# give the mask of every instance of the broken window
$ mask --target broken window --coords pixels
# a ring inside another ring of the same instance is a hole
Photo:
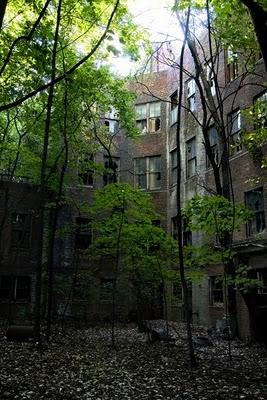
[[[89,155],[82,161],[84,162],[79,161],[79,171],[78,175],[83,185],[88,186],[93,186],[93,176],[94,172],[93,167],[93,161],[94,163],[93,155]]]
[[[160,109],[161,105],[160,102],[151,102],[153,103],[141,104],[135,106],[137,117],[137,127],[141,132],[141,134],[144,134],[148,132],[150,133],[154,133],[159,131],[161,127],[161,113]]]
[[[219,161],[219,157],[218,140],[218,133],[214,125],[208,129],[208,133],[209,139],[212,155],[216,164],[218,165]],[[206,165],[208,169],[211,165],[209,158],[206,155]]]
[[[254,215],[254,217],[248,222],[247,227],[247,235],[249,236],[254,234],[259,233],[265,230],[265,216],[264,205],[263,188],[258,188],[245,193],[245,203],[248,208],[253,211]]]
[[[222,277],[214,276],[209,277],[209,279],[210,299],[210,305],[215,306],[222,306],[223,304],[223,297],[224,299],[223,292],[223,281]]]
[[[197,159],[196,158],[196,141],[195,137],[186,142],[186,175],[188,179],[196,174]]]
[[[31,220],[31,215],[24,213],[13,213],[12,216],[12,225],[11,242],[13,247],[25,248],[29,248],[30,242]]]
[[[161,156],[153,156],[151,157],[138,158],[134,159],[134,168],[135,186],[140,187],[138,188],[152,190],[157,189],[161,187]]]
[[[177,183],[177,149],[176,149],[170,153],[171,155],[171,185],[176,185]]]
[[[238,109],[229,114],[228,115],[228,127],[229,137],[230,151],[230,155],[234,155],[242,150],[241,135],[241,117],[240,110]]]
[[[77,219],[76,217],[76,223],[75,244],[75,249],[80,250],[85,250],[91,245],[92,241],[92,235],[91,220],[87,218],[82,217],[78,217]]]
[[[195,102],[195,80],[193,79],[191,79],[186,82],[187,90],[187,107],[188,111],[194,112],[196,107]]]
[[[114,157],[104,156],[104,163],[105,171],[103,175],[103,183],[105,187],[107,184],[114,183],[118,182],[119,176],[119,164],[120,160],[119,157]]]
[[[119,131],[119,122],[116,120],[105,120],[104,123],[107,128],[107,131],[111,134],[117,134]]]
[[[176,90],[170,97],[171,106],[170,107],[171,111],[170,116],[170,125],[172,125],[177,122],[177,114],[178,96],[178,91]]]
[[[31,293],[31,278],[28,276],[10,276],[6,275],[0,277],[0,299],[4,300],[23,301],[30,301]]]

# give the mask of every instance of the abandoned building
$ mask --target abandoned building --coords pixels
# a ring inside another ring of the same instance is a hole
[[[160,64],[156,60],[150,65],[151,71],[130,86],[137,94],[136,106],[137,126],[141,133],[138,141],[134,142],[124,136],[118,127],[119,122],[114,110],[105,115],[103,121],[110,135],[116,135],[116,147],[111,156],[103,152],[94,155],[93,161],[104,166],[107,171],[102,175],[94,173],[93,169],[79,173],[80,184],[70,189],[72,196],[82,201],[91,202],[94,190],[115,181],[127,182],[150,193],[160,216],[159,225],[175,238],[177,237],[177,211],[176,207],[177,185],[177,152],[176,133],[179,78],[179,70]],[[234,236],[235,264],[244,264],[251,268],[250,275],[259,279],[263,285],[247,295],[236,292],[238,335],[244,339],[252,336],[259,341],[267,340],[267,248],[266,225],[267,185],[261,165],[261,158],[252,156],[245,147],[242,140],[242,134],[251,129],[242,111],[257,102],[267,103],[267,96],[263,86],[266,79],[262,59],[256,61],[256,74],[246,73],[238,66],[236,57],[229,57],[226,51],[222,51],[219,60],[218,76],[214,79],[214,71],[209,64],[202,61],[213,97],[218,89],[223,99],[222,115],[228,134],[232,185],[235,201],[244,203],[254,212],[254,217]],[[38,250],[38,192],[35,187],[25,180],[17,178],[10,182],[3,173],[0,181],[1,201],[0,205],[1,223],[1,239],[0,316],[11,320],[29,316],[35,297],[34,290],[36,254]],[[66,221],[71,221],[76,228],[63,237],[57,238],[54,264],[64,292],[70,275],[74,276],[81,287],[85,279],[85,273],[92,284],[88,290],[93,302],[85,302],[82,296],[71,303],[60,303],[56,312],[77,316],[87,320],[108,319],[111,308],[109,289],[111,278],[102,267],[94,276],[94,267],[84,252],[93,240],[94,233],[91,228],[89,219],[70,206],[65,206],[60,213],[59,226],[64,226]],[[194,64],[188,49],[185,58],[185,69],[193,75],[184,74],[184,86],[180,149],[182,157],[182,204],[197,194],[211,193],[214,188],[214,179],[210,161],[207,156],[201,128],[203,109],[198,88],[194,78]],[[226,289],[222,281],[223,265],[204,265],[204,273],[199,280],[192,283],[191,291],[193,323],[209,327],[223,325],[226,307]],[[170,283],[167,309],[162,308],[159,295],[156,310],[154,302],[147,311],[146,318],[161,318],[167,313],[170,320],[183,320],[183,298],[180,285]],[[210,117],[209,135],[215,163],[219,164],[221,157],[217,131],[214,123]],[[189,232],[184,221],[184,244],[200,245],[203,237],[197,232]],[[119,307],[121,319],[127,320],[134,307],[126,294]],[[116,172],[115,180],[110,177],[109,168]],[[5,204],[7,196],[12,199],[11,206]],[[266,115],[259,123],[266,124]],[[103,266],[109,261],[102,259]]]

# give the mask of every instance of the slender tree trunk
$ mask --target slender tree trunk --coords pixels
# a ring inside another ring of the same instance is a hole
[[[196,366],[196,361],[193,344],[192,336],[191,323],[192,313],[190,307],[188,287],[187,282],[185,276],[184,261],[182,229],[182,215],[181,194],[182,172],[182,166],[180,145],[181,125],[181,115],[183,95],[183,70],[184,54],[188,31],[189,27],[190,13],[190,7],[188,10],[185,31],[185,38],[182,47],[180,55],[179,89],[178,100],[177,117],[176,134],[177,156],[177,216],[178,224],[177,228],[178,238],[179,262],[179,269],[181,281],[183,292],[184,304],[186,319],[187,338],[188,342],[188,348],[190,360],[190,364],[192,368]]]
[[[52,108],[54,93],[54,85],[50,85],[49,89],[47,105],[47,110],[43,143],[43,147],[40,177],[40,196],[41,200],[40,205],[40,213],[39,226],[40,230],[39,237],[39,251],[37,264],[36,283],[35,294],[36,298],[35,305],[35,340],[40,341],[41,306],[42,277],[43,242],[45,208],[46,186],[46,168],[48,153],[48,148],[50,133],[50,129],[52,113]],[[61,15],[61,10],[62,0],[59,0],[57,13],[57,17],[52,54],[51,67],[51,81],[54,81],[56,74],[56,60],[57,48]],[[49,255],[49,248],[48,253]]]
[[[265,64],[265,68],[267,72],[267,11],[265,11],[263,7],[259,4],[258,5],[259,2],[251,0],[240,0],[248,9],[251,16],[255,31],[258,41],[263,58]]]
[[[1,0],[0,3],[0,32],[2,28],[2,27],[5,14],[6,8],[8,1],[9,0]]]

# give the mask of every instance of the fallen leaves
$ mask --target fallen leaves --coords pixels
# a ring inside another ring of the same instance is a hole
[[[110,329],[96,328],[69,331],[66,335],[57,334],[42,352],[31,343],[23,344],[8,342],[3,337],[0,341],[0,399],[25,400],[83,400],[129,399],[146,400],[236,400],[240,399],[251,400],[263,400],[267,398],[266,375],[267,368],[266,351],[258,346],[245,347],[239,346],[237,342],[233,342],[233,361],[229,361],[227,353],[227,343],[221,340],[213,341],[213,346],[196,348],[196,352],[199,363],[198,369],[192,371],[188,368],[184,326],[180,324],[175,326],[176,336],[176,346],[169,346],[163,343],[146,344],[146,334],[140,334],[135,327],[121,327],[116,329],[117,346],[115,350],[110,345]],[[203,332],[196,330],[195,335]]]

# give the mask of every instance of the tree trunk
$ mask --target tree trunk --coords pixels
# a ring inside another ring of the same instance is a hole
[[[265,64],[265,68],[267,72],[267,37],[267,13],[262,6],[255,1],[251,0],[240,0],[248,9],[251,16],[254,27],[254,28],[258,41],[263,58]]]
[[[5,14],[6,8],[8,1],[9,0],[1,0],[0,3],[0,32],[2,28],[2,27]]]
[[[188,345],[188,349],[191,367],[193,368],[197,366],[193,345],[191,325],[192,313],[189,300],[189,295],[187,282],[185,276],[184,262],[182,222],[181,195],[182,172],[180,143],[181,123],[182,98],[183,96],[183,67],[185,46],[187,41],[187,36],[189,27],[190,11],[189,7],[187,15],[187,19],[185,29],[185,38],[182,47],[180,55],[179,89],[178,99],[177,116],[176,135],[177,157],[177,216],[178,224],[177,224],[179,259],[179,269],[181,281],[183,292],[183,296],[186,320],[187,337]]]

